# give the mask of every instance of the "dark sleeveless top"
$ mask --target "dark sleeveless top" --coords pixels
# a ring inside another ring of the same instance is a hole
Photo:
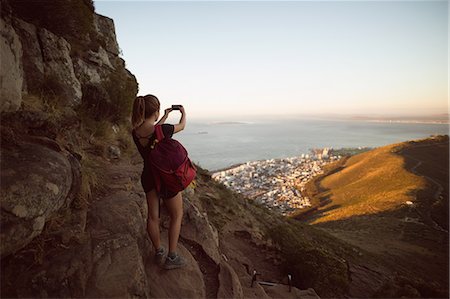
[[[149,150],[150,150],[150,146],[156,138],[156,134],[153,133],[147,136],[139,136],[133,129],[132,133],[133,139],[139,152],[144,160],[144,165],[141,176],[141,183],[143,188],[146,193],[153,189],[155,186],[154,180],[153,180],[150,167],[148,167],[148,163],[147,159]],[[170,124],[162,124],[162,129],[164,134],[164,138],[172,138],[174,130],[174,125]],[[171,198],[177,194],[172,194],[168,193],[162,185],[161,196],[163,199],[167,198]],[[148,143],[145,147],[141,145],[139,141],[139,137],[149,139]]]
[[[147,136],[142,136],[138,135],[138,133],[133,130],[132,133],[133,139],[136,146],[138,150],[144,161],[144,169],[146,168],[148,153],[149,149],[150,151],[150,146],[156,138],[156,134],[153,133]],[[162,124],[162,128],[165,138],[171,138],[173,135],[174,129],[174,125],[170,124]],[[149,139],[149,140],[148,144],[144,147],[139,141],[140,136],[142,140],[143,138]]]

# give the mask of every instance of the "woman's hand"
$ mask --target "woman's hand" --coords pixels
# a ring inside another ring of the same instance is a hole
[[[179,106],[181,107],[179,109],[181,113],[181,117],[179,123],[174,125],[174,134],[184,129],[186,124],[186,118],[185,111],[183,106]]]
[[[165,122],[168,117],[169,113],[173,110],[172,108],[168,108],[164,110],[164,114],[161,118],[156,124],[157,125],[161,125]]]
[[[173,110],[172,108],[168,108],[164,110],[164,114],[167,115]]]

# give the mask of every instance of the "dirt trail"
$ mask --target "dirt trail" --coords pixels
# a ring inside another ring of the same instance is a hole
[[[106,168],[104,173],[106,181],[107,189],[111,194],[120,191],[126,191],[137,194],[145,200],[145,194],[141,186],[140,177],[143,165],[139,157],[136,155],[132,157],[130,163],[124,160],[118,161],[112,161],[110,167]],[[179,240],[179,244],[182,244],[192,255],[197,263],[202,273],[205,284],[206,296],[208,298],[216,298],[219,285],[218,277],[219,271],[218,267],[203,250],[198,243],[184,238],[180,235]],[[96,198],[100,198],[107,199],[109,195],[104,193]],[[167,229],[162,226],[159,229],[167,233]],[[163,244],[167,244],[167,240],[161,237]],[[161,213],[163,213],[164,205],[161,205]],[[154,256],[152,252],[150,256]]]

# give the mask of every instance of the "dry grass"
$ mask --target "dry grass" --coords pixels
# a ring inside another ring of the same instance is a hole
[[[22,98],[22,107],[24,110],[37,111],[44,111],[44,106],[43,99],[40,97],[36,95],[26,94],[24,94]]]
[[[112,129],[112,124],[107,121],[96,121],[82,115],[78,115],[81,121],[79,130],[76,135],[69,132],[61,132],[57,139],[62,145],[66,145],[70,144],[71,149],[81,155],[81,174],[82,178],[81,189],[73,203],[73,207],[80,209],[87,208],[92,197],[93,190],[97,188],[101,188],[103,183],[102,174],[103,172],[98,157],[103,157],[105,152],[105,147],[115,141],[116,137]],[[48,94],[44,95],[28,95],[24,97],[23,106],[23,110],[38,111],[44,111],[49,117],[49,121],[58,122],[63,115],[64,104],[59,99],[57,95]]]
[[[118,126],[120,127],[119,128],[117,133],[116,134],[116,138],[117,142],[122,154],[122,156],[129,158],[136,152],[136,148],[133,140],[131,136],[131,126],[127,126],[123,124]]]
[[[315,200],[328,199],[327,203],[314,212],[298,218],[311,223],[316,227],[353,246],[377,256],[374,260],[376,264],[385,266],[405,279],[415,292],[420,292],[420,297],[440,297],[440,294],[448,293],[448,232],[439,229],[434,221],[444,223],[448,222],[448,135],[396,144],[383,147],[351,157],[341,167],[337,167],[335,171],[331,170],[317,181],[312,191]],[[410,296],[402,288],[402,283],[394,283],[392,289],[383,294],[383,286],[378,294],[382,297],[393,297]],[[431,177],[442,186],[442,194],[437,201],[435,197],[438,187],[428,181]],[[421,286],[424,281],[429,285],[434,285],[431,291]],[[407,205],[405,201],[411,201],[413,205]]]
[[[81,184],[81,188],[80,192],[75,200],[74,199],[73,205],[75,208],[82,209],[87,208],[93,196],[94,190],[98,190],[104,188],[106,183],[105,180],[100,162],[90,155],[85,155],[82,160],[81,165],[81,173],[82,177]]]
[[[42,92],[40,95],[36,95],[30,94],[23,95],[22,104],[22,109],[28,111],[41,111],[45,113],[49,117],[47,121],[54,122],[60,120],[63,115],[63,110],[65,106],[57,95],[44,95]]]
[[[88,141],[93,142],[94,140],[109,141],[114,140],[114,132],[112,128],[113,124],[106,120],[96,120],[83,113],[83,110],[77,111],[81,121],[81,129],[86,135]]]
[[[405,163],[404,158],[394,153],[398,144],[387,146],[349,158],[345,164],[344,169],[331,175],[325,177],[321,182],[321,187],[327,191],[320,192],[319,197],[327,197],[332,200],[332,204],[338,208],[324,212],[321,217],[311,223],[317,223],[343,219],[360,215],[374,214],[380,212],[392,210],[404,204],[407,200],[412,200],[414,191],[425,188],[426,182],[423,178],[409,172],[405,168]]]
[[[104,157],[106,156],[107,150],[110,145],[115,145],[120,149],[122,158],[129,159],[136,151],[136,149],[130,133],[131,129],[130,125],[125,122],[120,122],[116,124],[106,119],[98,120],[93,119],[89,114],[84,111],[84,109],[79,109],[78,114],[81,120],[81,131],[84,137],[83,139],[87,141],[85,148],[86,151],[94,155]]]
[[[118,132],[114,131],[113,126],[114,124],[107,120],[96,120],[90,117],[89,113],[81,109],[77,109],[76,113],[80,121],[80,127],[69,130],[63,130],[59,132],[56,138],[57,142],[63,147],[67,147],[73,152],[78,153],[81,157],[81,175],[82,177],[81,190],[77,197],[73,203],[73,207],[80,209],[87,208],[95,190],[101,190],[106,182],[102,176],[103,172],[102,160],[106,155],[107,149],[109,145],[117,145],[125,156],[134,152],[131,138],[125,125],[117,126]],[[27,111],[44,112],[47,117],[47,121],[58,125],[64,117],[64,111],[67,108],[56,93],[42,93],[36,95],[24,95],[22,106],[22,110]]]

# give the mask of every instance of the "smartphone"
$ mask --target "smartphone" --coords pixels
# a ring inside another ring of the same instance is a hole
[[[172,105],[172,109],[175,110],[181,110],[179,109],[183,106],[181,105]]]

